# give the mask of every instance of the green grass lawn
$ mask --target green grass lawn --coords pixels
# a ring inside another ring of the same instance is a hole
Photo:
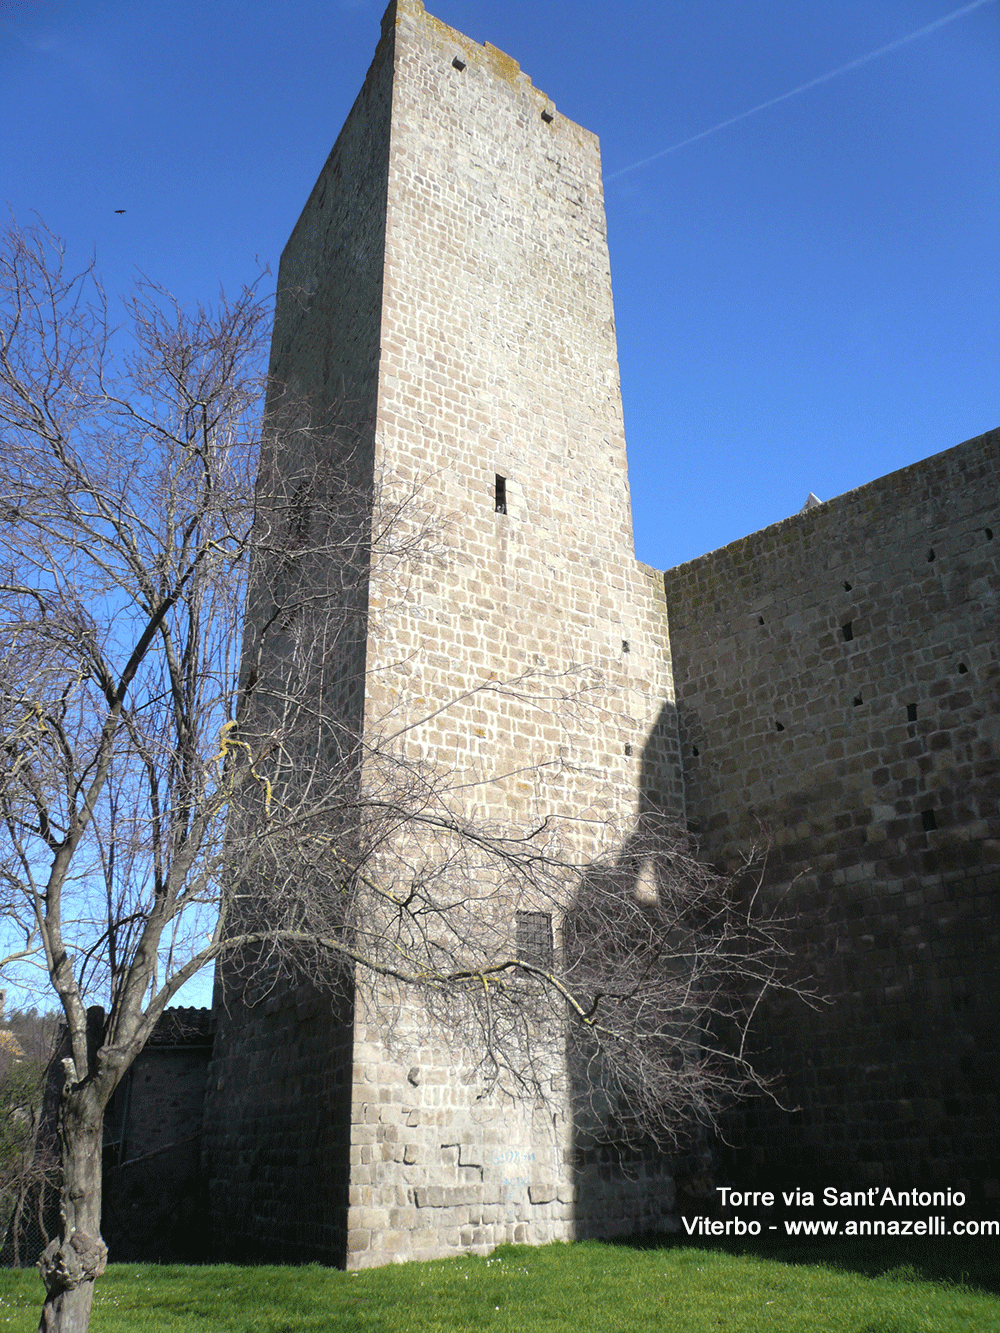
[[[383,1333],[443,1333],[482,1329],[512,1333],[817,1333],[1000,1333],[1000,1291],[988,1243],[948,1255],[939,1247],[909,1247],[909,1264],[898,1264],[901,1252],[866,1250],[783,1252],[783,1259],[675,1244],[662,1249],[586,1242],[537,1248],[505,1246],[488,1258],[471,1257],[347,1273],[316,1267],[282,1268],[111,1266],[98,1286],[91,1328],[96,1333],[216,1333],[299,1333],[299,1329]],[[32,1333],[37,1324],[42,1285],[34,1272],[0,1272],[0,1332]],[[962,1264],[963,1254],[969,1264],[968,1284],[940,1279],[942,1264]]]

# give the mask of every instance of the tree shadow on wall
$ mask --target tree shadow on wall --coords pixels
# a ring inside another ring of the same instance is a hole
[[[802,997],[804,989],[789,967],[784,921],[762,909],[758,899],[760,862],[752,855],[732,874],[723,874],[703,861],[681,818],[676,710],[668,703],[661,711],[641,755],[638,810],[632,830],[613,860],[591,867],[563,924],[563,966],[567,988],[573,996],[567,1042],[578,1237],[676,1229],[679,1213],[713,1216],[719,1211],[716,1189],[717,1127],[734,1100],[767,1091],[748,1057],[748,1034],[761,998],[771,989]]]

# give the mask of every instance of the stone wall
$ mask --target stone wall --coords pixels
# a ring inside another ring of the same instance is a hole
[[[320,1262],[343,1265],[345,1260],[352,1041],[351,1007],[304,986],[279,991],[249,1010],[231,995],[227,1010],[218,1010],[218,1034],[208,1082],[203,1167],[207,1176],[213,1259],[238,1262]]]
[[[799,920],[796,947],[833,1003],[815,1014],[794,1004],[771,1006],[760,1034],[764,1066],[783,1075],[782,1098],[795,1114],[758,1102],[733,1130],[744,1146],[733,1168],[740,1182],[946,1184],[975,1195],[997,1190],[1000,909],[1000,496],[1000,432],[990,433],[786,520],[666,573],[689,819],[700,830],[706,855],[729,863],[765,829],[771,841],[767,882]]]
[[[149,1041],[125,1075],[106,1111],[102,1211],[102,1230],[112,1261],[196,1262],[204,1259],[209,1242],[200,1159],[207,1068],[212,1051],[214,1027],[210,1010],[177,1008],[164,1011]]]

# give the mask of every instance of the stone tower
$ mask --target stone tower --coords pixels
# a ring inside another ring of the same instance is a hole
[[[584,857],[611,825],[625,828],[642,800],[679,815],[682,803],[662,581],[634,557],[599,151],[595,136],[565,118],[508,55],[476,44],[427,14],[419,0],[392,0],[369,75],[282,256],[272,366],[273,376],[350,434],[359,482],[378,477],[388,500],[418,485],[422,504],[441,520],[442,558],[413,574],[402,601],[374,569],[369,582],[365,633],[337,667],[345,681],[364,681],[354,697],[359,729],[411,727],[407,743],[433,770],[454,773],[469,811],[525,828],[545,815],[573,817]],[[478,1100],[458,1061],[418,1015],[409,1015],[409,1047],[387,1049],[370,994],[360,985],[355,1008],[334,1018],[315,995],[279,993],[256,1013],[224,1020],[210,1082],[206,1137],[213,1211],[234,1255],[373,1264],[395,1257],[423,1258],[515,1240],[540,1241],[656,1226],[671,1205],[669,1181],[649,1174],[611,1191],[595,1166],[575,1166],[567,1117]],[[557,719],[536,681],[590,680],[587,704],[573,720]],[[518,694],[482,688],[488,682],[527,681]]]

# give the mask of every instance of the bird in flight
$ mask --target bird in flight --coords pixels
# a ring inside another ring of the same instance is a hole
[[[116,215],[120,215],[125,213],[127,211],[124,209],[116,209],[115,211]]]

